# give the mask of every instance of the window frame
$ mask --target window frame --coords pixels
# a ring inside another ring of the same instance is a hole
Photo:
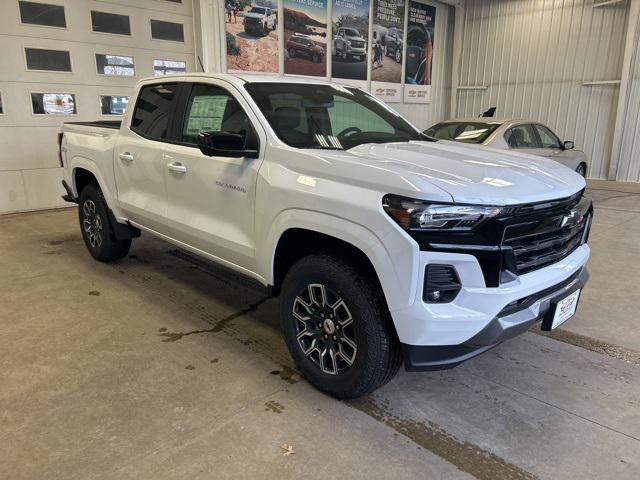
[[[534,123],[526,122],[518,123],[510,126],[503,134],[503,138],[511,150],[518,150],[535,149],[542,148],[540,145],[540,140],[537,133],[536,129],[534,127]],[[532,147],[512,147],[509,142],[507,138],[507,134],[513,129],[519,127],[524,127],[526,126],[531,127],[533,134],[534,139],[537,143],[537,145]]]
[[[542,149],[551,150],[562,150],[562,142],[560,139],[551,128],[541,123],[533,123],[532,125],[535,133],[538,140],[539,146],[538,148]],[[543,145],[542,138],[538,131],[538,127],[542,127],[549,131],[553,137],[557,142],[556,147],[546,147]]]
[[[102,112],[102,100],[101,102],[102,97],[128,97],[131,101],[131,95],[127,95],[108,93],[98,93],[98,97],[99,115],[105,117],[111,118],[115,117],[119,117],[123,118],[126,114],[126,110],[121,114],[106,114]],[[128,108],[129,103],[127,103]]]
[[[153,58],[152,63],[153,70],[154,76],[169,75],[179,75],[188,73],[187,70],[188,68],[187,61],[183,59],[177,59],[157,58]],[[156,75],[156,67],[154,62],[157,62],[155,61],[170,62],[180,62],[184,63],[185,67],[185,71],[183,72],[176,73],[170,74],[162,74]]]
[[[16,0],[18,4],[17,14],[18,16],[18,24],[21,26],[41,28],[50,28],[58,30],[68,30],[68,27],[66,15],[66,8],[65,4],[61,3],[56,3],[61,0],[47,0],[43,1],[27,0],[22,0],[31,3],[35,3],[62,7],[63,9],[65,21],[65,26],[63,27],[51,25],[36,24],[30,23],[26,23],[22,21],[22,16],[20,10],[20,0]]]
[[[122,38],[123,37],[130,37],[130,38],[134,37],[134,31],[131,20],[131,16],[123,14],[106,11],[90,9],[89,13],[90,13],[89,17],[90,23],[90,30],[92,34],[110,35]],[[129,34],[125,34],[109,32],[95,31],[93,27],[93,23],[92,12],[107,14],[111,15],[115,15],[127,17],[129,21]]]
[[[71,50],[62,50],[50,48],[44,48],[39,46],[23,45],[23,54],[25,69],[26,72],[35,72],[46,73],[61,74],[65,74],[69,75],[74,73],[73,59],[71,54]],[[68,53],[69,58],[70,71],[62,70],[53,70],[31,69],[29,68],[27,54],[27,49],[40,50],[44,50],[64,52]]]
[[[176,116],[179,111],[179,106],[184,95],[184,90],[187,82],[173,81],[160,81],[143,84],[136,92],[136,99],[133,110],[131,112],[127,126],[129,131],[136,135],[151,141],[163,143],[176,144],[173,140],[175,138],[175,126],[178,121]],[[137,130],[132,124],[135,118],[135,114],[140,100],[142,91],[146,88],[165,84],[176,84],[177,88],[175,96],[173,100],[169,115],[169,119],[167,127],[167,139],[153,137]]]
[[[184,23],[174,22],[168,20],[164,20],[156,18],[149,18],[149,27],[150,39],[153,41],[157,41],[170,42],[176,44],[186,44],[185,25]],[[157,38],[153,37],[153,32],[152,25],[154,21],[157,22],[161,22],[171,24],[182,25],[182,40],[174,40],[161,38]]]
[[[134,79],[137,78],[136,69],[136,62],[135,58],[133,54],[108,53],[103,53],[98,51],[94,51],[94,58],[96,75],[103,77],[130,78]],[[97,55],[129,57],[133,60],[133,75],[130,76],[126,75],[121,75],[105,73],[100,73],[99,71]]]
[[[56,92],[37,90],[29,90],[29,100],[31,117],[32,116],[37,118],[76,117],[79,115],[79,109],[78,94],[74,92],[70,91],[62,92]],[[66,114],[52,114],[44,113],[40,114],[34,112],[32,96],[35,94],[62,94],[71,95],[74,97],[75,113]]]

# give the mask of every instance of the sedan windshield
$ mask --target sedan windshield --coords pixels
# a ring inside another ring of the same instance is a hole
[[[244,86],[265,116],[278,137],[291,147],[302,148],[346,150],[361,144],[373,143],[406,142],[412,140],[430,140],[392,110],[369,94],[358,89],[333,85],[322,85],[287,83],[266,83],[256,82]]]
[[[492,133],[499,127],[499,123],[465,122],[445,122],[434,125],[424,132],[427,135],[436,139],[457,141],[459,142],[480,144]]]

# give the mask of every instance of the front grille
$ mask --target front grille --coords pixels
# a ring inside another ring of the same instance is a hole
[[[512,273],[523,274],[538,269],[556,262],[567,256],[584,242],[590,223],[591,214],[589,210],[589,205],[585,202],[577,202],[568,208],[564,205],[563,212],[559,214],[557,208],[550,208],[548,212],[549,216],[530,221],[508,226],[505,230],[502,245],[512,251],[516,270]]]
[[[360,41],[352,41],[351,44],[352,47],[355,48],[363,48],[364,46],[364,42]]]

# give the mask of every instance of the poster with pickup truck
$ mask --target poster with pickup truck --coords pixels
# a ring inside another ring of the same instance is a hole
[[[243,71],[265,73],[279,73],[279,44],[277,31],[278,21],[278,0],[226,0],[223,4],[226,32],[226,58],[227,70],[233,72]]]
[[[369,17],[370,4],[369,0],[333,0],[332,7],[332,43],[333,47],[332,70],[332,78],[365,89],[368,72],[368,55],[369,49],[368,45]]]
[[[434,6],[428,5],[411,0],[409,6],[406,44],[404,103],[429,103],[431,99],[431,88],[434,32],[436,10]]]
[[[327,0],[284,0],[284,11],[283,15],[284,27],[284,74],[322,77],[326,77],[327,25]]]
[[[402,102],[402,71],[404,39],[405,0],[373,0],[373,23],[372,28],[373,34],[372,41],[371,92],[385,102]]]

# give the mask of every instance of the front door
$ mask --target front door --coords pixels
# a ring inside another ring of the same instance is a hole
[[[172,113],[177,95],[179,85],[175,83],[145,85],[141,88],[134,110],[129,128],[121,128],[114,149],[114,170],[118,195],[118,205],[131,221],[156,231],[163,233],[167,212],[167,198],[165,184],[165,168],[162,156],[170,132]]]
[[[211,80],[210,83],[192,84],[183,114],[180,129],[175,132],[179,136],[174,143],[166,146],[163,154],[168,204],[168,225],[173,238],[234,265],[253,270],[255,265],[254,204],[258,169],[263,157],[261,152],[258,158],[238,158],[204,155],[197,146],[198,133],[205,131],[238,133],[255,140],[257,120],[244,99],[227,89],[224,82]]]

